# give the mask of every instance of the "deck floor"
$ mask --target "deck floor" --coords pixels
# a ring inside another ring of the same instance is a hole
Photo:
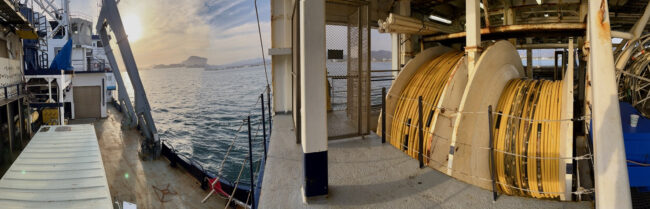
[[[565,202],[501,195],[497,201],[493,204],[491,192],[459,181],[429,168],[419,169],[417,161],[409,157],[388,144],[381,144],[379,137],[374,134],[364,137],[329,141],[328,155],[329,167],[329,195],[325,198],[314,200],[307,204],[303,203],[301,190],[303,171],[303,153],[300,145],[296,144],[291,115],[275,115],[273,128],[260,200],[260,208],[506,208],[593,208],[592,202]]]
[[[164,157],[151,161],[142,161],[138,156],[138,149],[142,138],[136,130],[123,130],[120,123],[122,116],[114,107],[108,106],[108,118],[93,121],[96,131],[113,202],[119,202],[126,201],[137,204],[138,209],[157,208],[172,208],[176,209],[193,208],[220,208],[225,206],[226,201],[219,197],[213,196],[205,204],[199,203],[208,192],[201,189],[199,182],[181,168],[174,168],[169,165],[169,161]],[[166,188],[170,192],[161,199],[162,195]],[[90,121],[71,121],[71,123],[86,123]]]

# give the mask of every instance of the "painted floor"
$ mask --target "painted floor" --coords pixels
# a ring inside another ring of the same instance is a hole
[[[307,204],[303,203],[301,190],[303,170],[303,155],[301,146],[296,144],[291,115],[275,115],[273,124],[273,128],[260,200],[260,208],[447,208],[451,209],[474,208],[593,208],[593,203],[589,201],[581,202],[563,202],[501,195],[496,202],[492,202],[492,192],[461,182],[430,168],[419,169],[419,163],[388,144],[381,144],[380,138],[374,134],[364,137],[329,141],[328,152],[329,193],[327,197],[311,201]]]

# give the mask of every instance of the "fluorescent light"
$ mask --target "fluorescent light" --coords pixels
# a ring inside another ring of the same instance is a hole
[[[451,24],[452,22],[451,20],[441,17],[435,15],[431,15],[430,14],[429,19],[443,23],[447,24]]]
[[[482,2],[480,2],[479,5],[481,9],[484,9],[484,6]]]
[[[537,4],[540,5],[542,4],[542,0],[536,0]]]

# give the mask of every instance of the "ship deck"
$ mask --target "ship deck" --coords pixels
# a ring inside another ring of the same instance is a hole
[[[121,202],[125,201],[135,203],[139,209],[154,208],[219,208],[225,206],[226,200],[216,196],[210,197],[204,205],[200,201],[209,193],[200,188],[200,183],[188,173],[180,168],[171,167],[169,161],[163,157],[150,161],[141,160],[138,155],[138,150],[142,136],[135,130],[125,130],[121,128],[122,114],[109,104],[107,108],[108,118],[90,121],[86,120],[69,121],[71,124],[86,123],[94,123],[111,195],[113,202]]]
[[[327,197],[310,200],[308,204],[303,203],[301,188],[303,176],[303,155],[301,145],[295,143],[295,136],[291,115],[275,115],[273,128],[260,200],[260,208],[505,208],[593,208],[593,203],[589,201],[577,202],[565,202],[501,195],[496,202],[492,202],[492,192],[467,184],[427,167],[420,170],[418,161],[409,157],[389,144],[382,144],[380,139],[375,133],[368,136],[329,141],[328,152],[329,193]]]

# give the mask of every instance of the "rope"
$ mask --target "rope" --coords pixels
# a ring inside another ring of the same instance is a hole
[[[266,65],[265,55],[264,50],[263,41],[261,33],[261,30],[259,16],[257,4],[257,0],[254,0],[255,11],[257,20],[258,32],[259,38],[263,61],[265,76],[266,79],[265,79],[267,86],[267,88],[269,88],[269,84],[268,73]]]
[[[237,179],[236,179],[234,187],[232,192],[229,198],[228,197],[228,202],[226,206],[225,207],[226,209],[230,205],[230,201],[231,202],[238,187],[240,180],[242,174],[245,166],[244,166],[247,161],[247,158],[244,158],[244,160],[241,164],[241,166]]]
[[[567,159],[576,160],[589,160],[593,159],[593,155],[589,153],[580,156],[572,157],[561,156],[559,157],[544,157],[530,156],[518,154],[502,150],[492,148],[488,147],[478,146],[476,148],[490,151],[491,150],[495,152],[498,152],[507,155],[511,155],[516,157],[536,159],[543,160],[563,160]],[[446,141],[451,141],[451,140],[432,133],[428,133],[433,137],[436,137],[440,139],[442,139]],[[475,147],[471,144],[467,143],[462,143],[456,142],[457,147],[461,147],[457,145],[460,145],[470,147]],[[405,150],[409,148],[409,147],[405,145],[401,145],[401,148]],[[420,153],[417,150],[415,151],[416,155]],[[388,133],[386,137],[391,137]],[[539,154],[541,153],[536,153]],[[425,156],[427,155],[426,153]]]
[[[225,163],[229,156],[233,147],[240,147],[241,149],[241,146],[234,145],[239,136],[239,134],[243,126],[246,122],[252,122],[244,120],[240,125],[238,129],[235,132],[235,136],[231,142],[224,157],[220,163],[219,168],[216,179],[213,182],[210,187],[211,190],[210,193],[200,202],[203,203],[216,191],[212,188],[218,183],[222,175],[222,173]],[[258,98],[253,106],[256,106],[261,101],[261,97],[258,97]],[[249,116],[250,114],[255,108],[251,108],[249,111]],[[259,124],[258,126],[258,131],[259,129]],[[203,172],[205,173],[204,169]]]
[[[641,166],[646,167],[650,166],[650,163],[643,163],[631,160],[627,160],[627,162],[633,164]]]

